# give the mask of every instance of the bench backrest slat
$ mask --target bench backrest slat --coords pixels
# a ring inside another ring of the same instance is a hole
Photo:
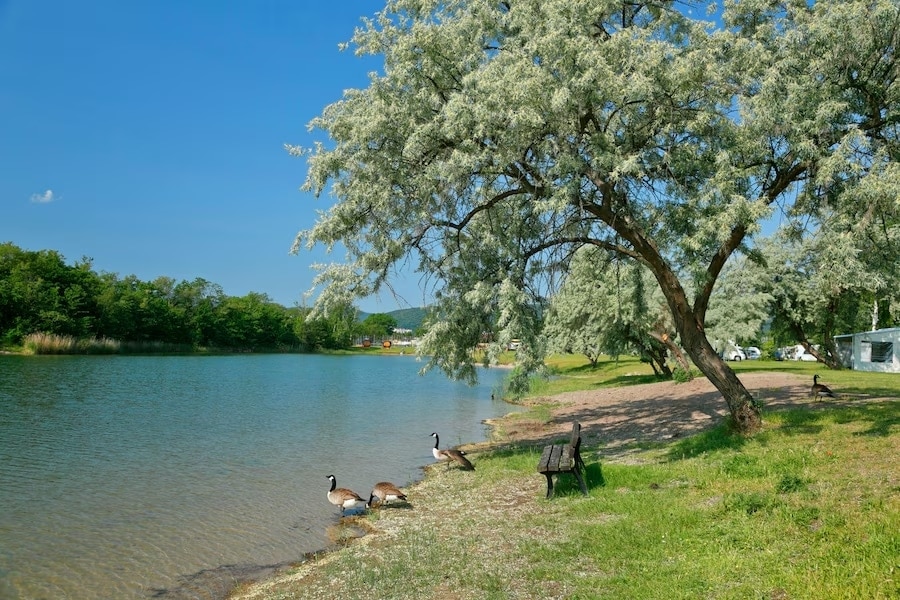
[[[570,441],[570,445],[574,447],[578,442],[580,438],[581,427],[580,423],[575,422],[573,425]]]
[[[574,464],[575,457],[579,455],[580,451],[581,437],[580,433],[581,429],[581,424],[577,422],[573,424],[572,434],[567,449],[570,459]]]

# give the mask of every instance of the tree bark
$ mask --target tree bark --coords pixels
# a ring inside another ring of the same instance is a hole
[[[712,286],[707,286],[705,293],[696,300],[696,306],[691,306],[684,289],[673,272],[660,259],[650,264],[668,304],[673,317],[674,325],[686,352],[696,366],[722,394],[730,412],[732,426],[741,434],[752,434],[759,430],[762,424],[760,405],[746,389],[734,372],[716,352],[707,339],[704,329],[704,316]]]
[[[733,427],[741,433],[750,434],[760,430],[762,423],[760,405],[746,389],[734,372],[715,351],[706,338],[701,324],[691,314],[687,319],[681,320],[679,332],[684,348],[697,367],[722,394],[729,408]]]
[[[728,258],[746,236],[746,227],[739,224],[732,229],[728,238],[714,255],[706,272],[706,282],[698,291],[692,306],[679,279],[657,246],[641,227],[638,221],[629,217],[622,209],[627,206],[626,198],[616,192],[615,187],[598,174],[591,172],[587,175],[601,193],[602,202],[579,206],[603,221],[630,243],[631,249],[620,245],[612,247],[622,254],[642,261],[654,275],[667,302],[684,349],[697,367],[722,394],[729,408],[734,428],[744,434],[751,434],[760,429],[762,423],[760,407],[731,369],[712,347],[706,337],[704,329],[705,315],[715,282]]]
[[[685,372],[685,376],[689,379],[693,379],[691,367],[680,348],[674,343],[672,337],[667,333],[660,333],[656,331],[650,331],[649,335],[664,345],[673,356],[681,369]]]

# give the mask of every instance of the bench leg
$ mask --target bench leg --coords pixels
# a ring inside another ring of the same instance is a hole
[[[583,460],[580,455],[579,453],[576,457],[576,463],[577,467],[581,469],[582,471],[586,471],[586,466]]]
[[[579,484],[581,490],[584,495],[588,495],[588,491],[583,477],[581,473],[580,469],[576,468],[573,472]]]
[[[550,499],[553,495],[554,489],[553,485],[552,476],[550,473],[545,473],[547,481],[547,490],[546,499]]]

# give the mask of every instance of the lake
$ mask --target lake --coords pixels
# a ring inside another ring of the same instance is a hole
[[[327,502],[328,474],[335,474],[338,484],[367,497],[375,481],[388,480],[403,486],[421,478],[421,467],[432,462],[433,430],[441,434],[441,447],[486,439],[489,432],[483,421],[516,410],[499,399],[505,370],[482,369],[477,387],[447,380],[441,373],[417,374],[423,364],[407,356],[238,355],[234,356],[0,356],[0,599],[219,598],[235,576],[265,574],[270,567],[300,560],[305,553],[331,546],[325,530],[339,521],[338,510]]]

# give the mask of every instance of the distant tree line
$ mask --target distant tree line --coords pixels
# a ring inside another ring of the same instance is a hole
[[[92,259],[84,258],[72,265],[66,264],[63,256],[52,250],[28,251],[9,242],[0,244],[0,347],[17,347],[29,335],[37,333],[81,339],[112,339],[146,346],[155,341],[187,350],[210,349],[241,351],[293,351],[306,352],[347,348],[359,336],[375,337],[389,335],[397,323],[387,314],[369,315],[365,321],[358,323],[356,308],[349,305],[342,311],[331,311],[327,317],[310,318],[311,309],[303,307],[285,307],[271,300],[266,294],[253,292],[241,297],[227,296],[219,285],[200,278],[178,282],[168,277],[159,277],[151,281],[143,281],[132,275],[125,276],[92,270]]]

